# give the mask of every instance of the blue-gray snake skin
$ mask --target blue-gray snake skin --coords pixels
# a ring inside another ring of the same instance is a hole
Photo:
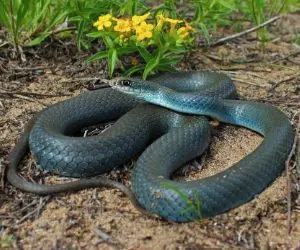
[[[29,134],[29,146],[41,169],[64,176],[77,177],[89,177],[101,174],[125,163],[136,155],[141,154],[132,173],[132,189],[139,203],[147,210],[169,220],[183,222],[217,215],[248,202],[261,192],[276,179],[284,169],[284,164],[293,143],[293,129],[287,117],[278,109],[270,105],[237,100],[224,99],[236,97],[235,87],[226,75],[214,72],[187,72],[166,74],[151,79],[152,83],[129,79],[137,86],[147,91],[130,95],[114,89],[104,89],[84,93],[79,96],[52,106],[40,112]],[[200,115],[209,116],[224,122],[246,127],[263,135],[264,139],[261,145],[252,153],[230,168],[220,173],[197,181],[187,182],[170,181],[171,174],[186,162],[200,155],[208,146],[210,135],[208,119]],[[112,127],[98,136],[83,138],[70,136],[82,127],[118,119]],[[22,185],[18,183],[9,170],[8,179],[12,184],[22,189]],[[158,105],[146,104],[142,99]],[[117,86],[121,79],[116,79]]]

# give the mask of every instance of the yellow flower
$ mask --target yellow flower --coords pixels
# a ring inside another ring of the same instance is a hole
[[[130,33],[121,33],[119,37],[120,39],[120,44],[124,44],[124,43],[128,42],[130,35]]]
[[[194,29],[189,23],[185,22],[185,26],[188,31],[194,31]]]
[[[165,21],[165,17],[161,14],[159,14],[156,16],[157,20],[156,30],[160,31],[162,28]]]
[[[152,35],[153,25],[151,24],[147,24],[145,21],[140,24],[140,25],[136,27],[136,30],[137,40],[140,41],[144,40],[146,38],[151,38],[153,34]]]
[[[99,17],[97,21],[93,23],[93,26],[97,28],[99,31],[104,29],[104,27],[107,28],[111,27],[112,23],[111,21],[112,17],[112,15],[110,14],[105,14],[107,15],[99,16]]]
[[[165,18],[165,22],[166,21],[172,24],[176,24],[175,25],[184,21],[176,19],[169,18]]]
[[[190,31],[194,31],[194,28],[190,25],[187,23],[185,23],[185,26],[178,29],[177,32],[178,36],[182,39],[184,40],[188,35],[189,35]]]
[[[115,27],[114,26],[114,30],[119,32],[122,33],[130,32],[131,30],[131,22],[130,20],[122,19],[116,19],[117,23]]]
[[[165,18],[165,21],[170,23],[171,24],[170,33],[174,35],[175,32],[175,28],[177,24],[183,22],[182,20],[175,19],[169,18]]]
[[[180,38],[185,39],[189,34],[189,33],[186,29],[185,27],[182,27],[177,30],[177,34],[178,34]]]
[[[132,18],[132,22],[133,26],[136,26],[140,24],[146,20],[150,14],[150,12],[147,13],[141,16],[134,15]]]

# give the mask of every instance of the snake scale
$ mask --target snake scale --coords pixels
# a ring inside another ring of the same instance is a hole
[[[10,163],[7,176],[10,183],[23,190],[41,194],[48,194],[66,191],[72,191],[99,185],[117,187],[127,194],[135,206],[170,220],[181,222],[214,216],[246,203],[252,199],[274,181],[284,169],[284,163],[293,144],[293,129],[287,117],[279,110],[271,105],[231,99],[236,97],[236,90],[230,78],[223,74],[215,72],[202,71],[163,74],[145,81],[139,79],[117,78],[110,81],[112,88],[87,92],[41,111],[35,119],[31,121],[9,158]],[[233,166],[215,175],[195,181],[181,182],[171,180],[171,174],[186,162],[200,155],[207,148],[210,137],[209,121],[205,116],[211,117],[219,121],[249,128],[264,136],[264,140],[256,150]],[[39,164],[40,168],[49,172],[65,176],[84,178],[76,182],[56,185],[43,185],[27,182],[17,174],[17,166],[28,150],[28,142],[31,151]],[[135,156],[140,154],[132,173],[132,192],[121,184],[107,180],[101,177],[93,178],[85,178],[101,174],[125,163]],[[113,126],[99,135],[85,138],[72,136],[83,127],[113,120],[117,120]]]

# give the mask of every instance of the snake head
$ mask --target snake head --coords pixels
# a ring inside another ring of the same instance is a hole
[[[132,87],[134,82],[135,82],[135,79],[131,78],[120,77],[112,79],[111,79],[109,83],[112,88],[115,89],[116,89],[122,92],[129,93],[133,92],[134,91],[130,88]]]
[[[124,77],[118,77],[118,78],[111,79],[109,84],[112,88],[125,93],[129,94],[134,95],[134,96],[147,101],[153,100],[153,98],[157,98],[160,93],[161,86],[153,82],[142,80],[143,79]]]

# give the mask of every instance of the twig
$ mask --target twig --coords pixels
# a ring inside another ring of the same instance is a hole
[[[40,104],[46,107],[50,106],[49,105],[37,99],[26,96],[21,95],[17,94],[15,94],[12,96],[19,98],[19,99],[23,99],[31,102],[35,102]]]
[[[269,100],[271,101],[267,100],[265,101],[272,103],[283,104],[287,106],[289,106],[300,107],[300,103],[287,102],[283,100],[277,100],[279,101],[273,100],[275,101]]]
[[[272,18],[263,23],[260,24],[256,26],[241,32],[219,39],[211,44],[210,46],[215,46],[220,45],[226,42],[237,38],[245,35],[252,32],[257,30],[271,23],[276,21],[276,20],[280,19],[280,16],[276,16]]]
[[[5,172],[5,168],[6,168],[4,164],[2,163],[4,162],[3,158],[0,158],[0,187],[3,191],[4,189],[5,174],[4,174]]]
[[[13,70],[18,71],[28,71],[43,70],[47,68],[47,67],[40,66],[34,67],[19,67],[15,65],[13,65]]]
[[[32,102],[35,102],[47,107],[48,105],[49,107],[49,105],[37,99],[30,97],[19,94],[15,94],[13,93],[9,95],[12,97],[13,97],[25,100]]]
[[[300,133],[298,133],[298,135],[296,147],[296,154],[295,158],[297,159],[295,159],[296,163],[296,170],[299,176],[300,174]],[[300,126],[298,122],[298,128],[300,131]]]
[[[300,111],[299,111],[295,113],[292,120],[293,120],[297,119],[297,115],[298,117],[298,122],[296,122],[296,135],[297,140],[295,148],[296,155],[295,156],[296,170],[299,175],[300,173]]]
[[[12,216],[0,215],[0,219],[16,219],[16,217]]]
[[[10,91],[0,88],[0,94],[5,94],[12,95],[16,94],[26,96],[44,97],[57,97],[66,96],[70,96],[70,94],[56,95],[58,94],[43,94],[39,93],[29,92],[15,91],[17,92]]]
[[[257,73],[247,71],[246,75],[248,75],[256,77],[264,80],[268,80],[268,81],[270,80],[266,77],[256,74]],[[227,73],[235,75],[241,74],[240,73],[239,71],[235,71],[227,70],[228,71],[224,70],[220,70],[222,71],[220,72]],[[245,75],[244,72],[243,75]]]
[[[85,77],[83,78],[73,78],[59,81],[61,82],[59,83],[69,83],[79,81],[92,81],[103,80],[103,78],[99,77]]]
[[[55,35],[60,33],[69,31],[73,31],[77,29],[76,27],[66,27],[68,28],[58,29],[54,31],[52,31],[50,35]]]
[[[38,216],[41,210],[46,204],[50,197],[48,196],[44,197],[41,197],[40,200],[39,205],[32,211],[28,213],[15,223],[19,224],[26,220],[26,219],[30,217],[36,213]]]
[[[48,196],[44,198],[42,196],[39,200],[39,206],[37,208],[36,212],[35,219],[39,219],[38,218],[40,214],[41,210],[43,207],[47,202],[50,198],[50,196]]]
[[[36,199],[34,200],[30,203],[20,209],[18,212],[22,212],[29,208],[30,207],[36,205],[38,202]]]
[[[109,243],[115,245],[117,245],[121,243],[116,240],[112,239],[112,237],[98,228],[96,227],[95,226],[94,231],[104,242]]]
[[[287,70],[292,71],[296,73],[300,72],[298,71],[300,70],[296,67],[283,65],[281,64],[269,64],[273,69],[274,71],[274,67],[277,67],[278,68]]]
[[[287,209],[288,233],[289,235],[291,232],[292,227],[291,222],[291,186],[290,169],[289,167],[291,159],[294,154],[296,149],[297,141],[299,130],[299,122],[298,120],[298,124],[296,127],[296,131],[292,148],[285,163],[286,172],[287,178],[287,200]],[[293,116],[297,119],[296,117],[300,114],[300,111],[299,111]]]
[[[298,77],[299,75],[300,77],[300,73],[298,73],[292,76],[290,76],[281,80],[277,81],[276,83],[272,85],[270,89],[268,90],[269,92],[274,90],[279,84],[292,80]]]
[[[298,65],[300,65],[300,60],[299,62],[294,60],[295,59],[289,58],[287,60],[292,63]]]
[[[13,33],[14,46],[17,53],[18,51],[18,42],[17,37],[16,24],[14,12],[14,2],[11,0],[9,2],[9,8],[11,21],[12,35]]]
[[[239,70],[240,71],[247,71],[249,70],[249,66],[245,67],[247,66],[238,66],[240,67],[233,66],[235,67],[223,68],[218,68],[218,70],[227,71]],[[265,69],[259,68],[261,69],[251,69],[252,72],[270,72],[273,70],[269,69]]]
[[[241,58],[231,59],[230,62],[233,63],[241,64],[244,63],[253,63],[262,61],[263,58],[260,56],[254,56],[256,57]]]
[[[287,106],[293,106],[300,107],[300,98],[290,98],[287,102],[287,99],[273,99],[269,98],[265,97],[267,98],[257,98],[251,100],[254,101],[258,101],[272,103],[279,104],[283,104]]]
[[[263,88],[268,88],[272,85],[268,84],[260,84],[252,82],[247,81],[242,79],[236,78],[232,78],[232,80],[237,81],[243,83],[244,83],[255,86]]]
[[[295,51],[283,57],[273,61],[270,63],[276,63],[281,61],[284,60],[289,59],[287,58],[295,56],[299,54],[300,54],[300,50],[296,50],[298,51]]]

